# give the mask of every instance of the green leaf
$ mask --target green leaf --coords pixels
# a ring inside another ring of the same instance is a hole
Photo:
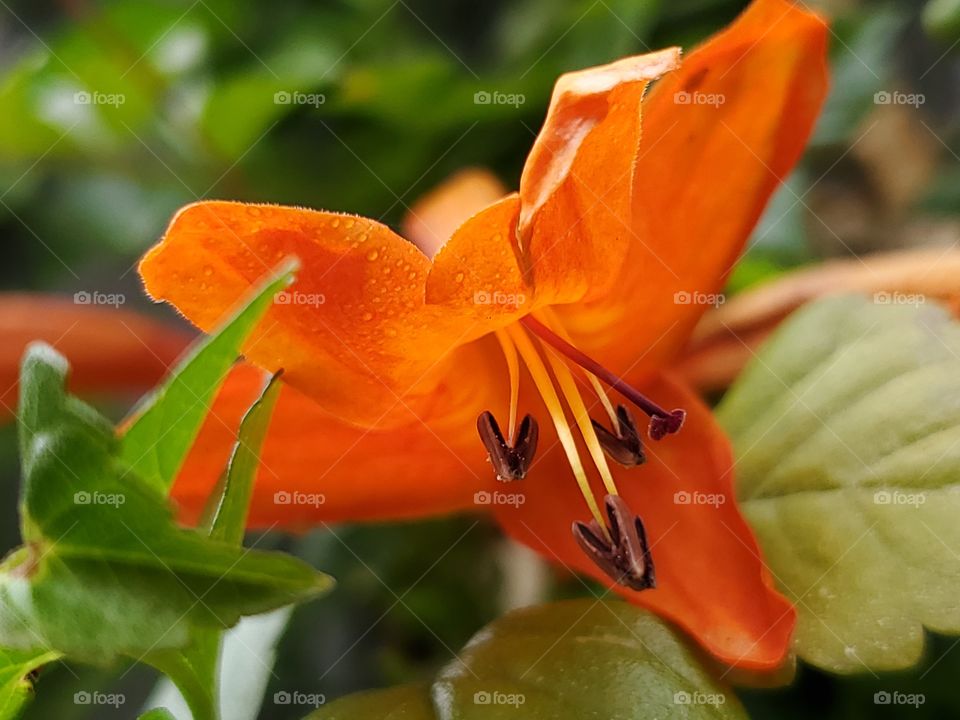
[[[135,476],[119,458],[119,443],[109,423],[91,408],[65,392],[66,361],[45,345],[34,345],[28,350],[21,376],[20,436],[24,479],[21,512],[25,545],[0,564],[0,646],[31,648],[41,644],[82,660],[108,662],[121,654],[139,657],[146,652],[186,646],[197,627],[222,629],[234,625],[241,616],[260,613],[316,596],[330,587],[331,580],[295,558],[279,553],[249,551],[176,526],[171,509],[161,493]]]
[[[246,527],[246,521],[261,451],[281,386],[279,382],[280,373],[276,373],[270,380],[260,397],[247,412],[241,422],[238,434],[238,441],[234,448],[220,492],[214,494],[218,501],[209,531],[210,538],[237,545],[241,544]]]
[[[690,718],[746,718],[735,696],[700,667],[696,655],[665,623],[646,611],[618,601],[578,600],[522,609],[502,617],[475,635],[457,657],[442,670],[429,688],[418,685],[346,697],[326,706],[310,716],[311,720],[416,720],[438,718],[453,720],[543,719],[565,717],[594,717],[609,720],[638,720],[679,716]]]
[[[218,716],[217,669],[220,654],[222,631],[206,628],[199,628],[193,631],[192,641],[187,647],[167,649],[149,652],[142,657],[142,661],[156,668],[165,674],[176,686],[190,710],[193,720],[215,720]]]
[[[780,328],[730,390],[717,412],[731,438],[737,459],[737,492],[741,507],[757,535],[774,576],[799,610],[795,649],[806,661],[836,672],[901,669],[915,664],[922,654],[925,628],[948,633],[960,632],[960,522],[960,328],[943,309],[924,303],[924,297],[879,293],[874,298],[844,297],[822,300],[799,311]]]
[[[237,547],[241,545],[246,525],[246,518],[261,450],[280,388],[278,372],[270,380],[260,397],[248,411],[241,422],[237,441],[230,459],[223,483],[213,495],[217,502],[212,524],[207,533],[212,540],[224,542]],[[218,717],[218,669],[223,633],[221,629],[199,628],[194,632],[191,644],[184,648],[150,652],[142,659],[166,674],[177,686],[188,705],[195,720],[206,720]]]
[[[960,0],[929,0],[923,10],[922,17],[924,27],[930,34],[944,43],[950,44],[956,42],[960,36]]]
[[[139,720],[177,720],[169,711],[164,708],[157,708],[140,715]]]
[[[49,650],[16,650],[0,649],[0,720],[18,717],[20,712],[33,695],[33,684],[27,675],[43,665],[59,660],[60,654]]]
[[[308,720],[434,720],[439,717],[434,711],[430,696],[430,686],[426,684],[416,684],[354,694],[338,700],[310,715]],[[526,716],[514,710],[514,717],[521,720]]]
[[[297,264],[291,259],[284,263],[259,284],[220,329],[200,342],[180,364],[160,389],[146,399],[137,412],[136,419],[124,434],[121,447],[122,457],[136,473],[161,491],[168,490],[200,428],[214,396],[240,352],[240,347],[267,310],[275,294],[290,283]]]

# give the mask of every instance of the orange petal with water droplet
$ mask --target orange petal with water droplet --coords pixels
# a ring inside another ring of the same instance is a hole
[[[425,284],[432,263],[419,249],[378,222],[361,217],[289,207],[223,202],[201,202],[183,208],[174,218],[163,240],[146,254],[139,267],[148,292],[157,300],[167,300],[199,327],[208,332],[251,286],[285,256],[298,256],[302,265],[294,284],[275,301],[242,350],[258,366],[274,371],[283,368],[285,381],[316,400],[327,411],[347,421],[367,426],[406,423],[409,409],[425,412],[437,400],[436,390],[448,375],[457,371],[450,357],[455,348],[490,331],[485,317],[454,312],[424,303]]]
[[[495,175],[481,168],[468,168],[455,174],[429,193],[419,198],[406,215],[401,226],[402,234],[421,249],[431,259],[466,220],[507,194],[507,190]]]

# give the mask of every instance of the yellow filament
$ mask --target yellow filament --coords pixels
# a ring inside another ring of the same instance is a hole
[[[519,325],[512,325],[507,330],[534,381],[555,426],[558,436],[581,492],[592,514],[601,528],[606,526],[589,485],[588,479],[577,451],[573,435],[564,415],[561,403],[545,365],[531,340]]]
[[[508,437],[510,442],[514,442],[518,407],[519,383],[519,366],[516,346],[504,330],[497,330],[495,334],[503,352],[509,373],[510,387],[509,428]]]
[[[616,436],[620,437],[619,421],[614,408],[604,387],[596,376],[588,371],[583,371],[593,388],[595,393],[603,406],[611,422],[612,430]],[[563,326],[558,316],[552,308],[547,307],[534,314],[542,316],[539,319],[565,341],[573,345],[573,341]]]
[[[619,495],[603,451],[591,422],[588,410],[578,390],[575,379],[567,366],[552,351],[546,350],[547,358],[569,407],[573,413],[577,424],[592,458],[600,474],[607,492],[613,495]]]

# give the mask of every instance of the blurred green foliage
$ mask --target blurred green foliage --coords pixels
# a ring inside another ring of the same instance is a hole
[[[0,269],[0,288],[68,292],[93,287],[141,298],[133,265],[180,205],[204,197],[280,202],[362,213],[395,225],[417,196],[466,164],[488,166],[513,187],[544,112],[553,80],[561,72],[676,43],[689,47],[734,17],[744,3],[731,0],[490,0],[342,0],[265,3],[248,0],[5,0],[0,9],[0,228],[6,261]],[[861,136],[877,109],[874,93],[895,88],[925,93],[926,102],[909,118],[934,159],[897,219],[895,244],[914,244],[909,222],[921,215],[956,222],[960,175],[958,4],[949,0],[854,1],[821,3],[835,19],[832,42],[833,92],[804,164],[772,203],[733,282],[737,289],[818,256],[866,249],[820,218],[820,196],[864,198],[879,224],[891,225],[877,168],[862,154]],[[337,592],[298,611],[283,642],[271,692],[295,687],[329,696],[428,677],[481,626],[498,615],[497,532],[469,517],[399,525],[321,529],[301,539],[268,536],[258,546],[289,549],[339,578]],[[892,678],[840,679],[804,669],[793,689],[744,693],[753,718],[951,717],[960,714],[953,682],[960,660],[950,641],[935,639],[926,668]],[[76,689],[120,687],[132,700],[115,717],[132,717],[153,678],[144,670],[109,672],[60,666],[45,671],[28,718],[99,718],[103,709],[78,706],[69,701]],[[11,431],[0,431],[2,547],[15,546],[16,462]],[[873,691],[919,687],[929,698],[924,708],[875,706]],[[524,95],[522,105],[476,104],[473,96],[482,91]],[[267,704],[262,718],[298,717],[298,709]],[[583,594],[580,582],[555,588],[555,594]],[[900,163],[895,141],[888,154]]]

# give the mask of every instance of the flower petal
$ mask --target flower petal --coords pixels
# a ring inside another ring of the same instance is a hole
[[[471,322],[446,308],[430,307],[424,303],[425,282],[432,263],[421,251],[380,223],[361,217],[296,208],[226,202],[201,202],[183,208],[174,218],[163,240],[146,254],[139,267],[149,293],[156,299],[169,301],[201,329],[210,330],[259,277],[286,256],[299,256],[302,268],[293,287],[279,296],[243,350],[248,358],[272,372],[283,367],[285,381],[315,399],[325,409],[347,421],[367,426],[409,423],[407,408],[417,409],[432,402],[431,395],[452,370],[450,353],[458,346],[487,332],[479,316]]]
[[[0,294],[0,335],[3,339],[0,360],[0,421],[12,415],[17,405],[17,381],[22,353],[29,342],[40,340],[49,343],[69,359],[71,366],[70,382],[72,391],[81,395],[105,393],[142,393],[158,382],[191,340],[190,333],[133,311],[98,305],[85,304],[63,297],[23,293]]]
[[[717,294],[771,194],[798,160],[828,88],[825,55],[827,28],[821,19],[786,0],[757,0],[732,25],[685,58],[679,70],[661,79],[643,104],[643,139],[633,175],[632,242],[608,293],[561,311],[580,347],[620,373],[642,356],[643,368],[654,368],[674,354],[709,303],[711,294]]]
[[[518,221],[518,233],[527,272],[540,300],[569,303],[610,284],[629,244],[629,226],[631,177],[641,139],[641,101],[650,81],[679,65],[679,49],[671,48],[560,76],[555,86],[547,116],[525,164],[520,184],[521,209]]]
[[[437,388],[437,402],[419,414],[404,406],[400,415],[407,423],[387,429],[359,428],[323,411],[312,399],[286,384],[281,390],[263,451],[250,511],[249,526],[263,529],[276,525],[288,529],[306,529],[321,522],[391,519],[433,515],[473,506],[475,490],[492,481],[493,474],[476,433],[477,407],[502,406],[507,402],[505,386],[495,397],[486,396],[487,384],[476,381],[493,363],[489,353],[500,353],[493,340],[468,345],[455,352],[456,367],[473,381],[466,383],[449,378]],[[172,490],[183,522],[195,523],[231,452],[242,415],[262,390],[265,374],[250,364],[240,364],[234,369],[218,395]]]
[[[630,508],[644,520],[656,568],[657,589],[636,592],[618,585],[613,588],[630,601],[649,608],[683,626],[713,654],[727,664],[760,669],[777,667],[786,655],[795,619],[793,607],[774,589],[752,533],[737,509],[733,488],[733,462],[730,446],[707,407],[677,381],[663,376],[643,389],[672,407],[684,407],[688,410],[687,422],[678,434],[646,446],[647,464],[632,469],[614,468],[616,484]],[[541,449],[528,477],[514,488],[525,500],[516,508],[506,504],[494,505],[497,518],[511,536],[556,562],[609,584],[609,578],[582,553],[571,532],[571,523],[590,517],[559,448],[541,437]],[[602,487],[596,481],[594,490],[602,497]]]
[[[432,259],[464,221],[507,194],[507,190],[495,175],[481,168],[468,168],[457,173],[426,195],[420,198],[408,212],[402,223],[402,233],[426,255]]]

